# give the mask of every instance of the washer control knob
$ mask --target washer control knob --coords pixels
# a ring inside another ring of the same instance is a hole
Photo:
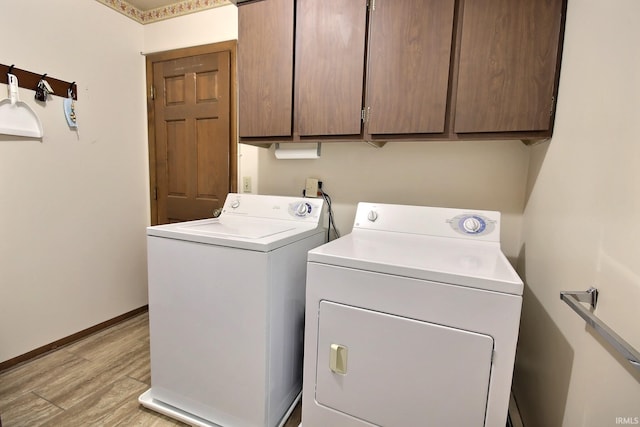
[[[476,233],[482,228],[482,224],[477,218],[473,217],[467,217],[463,222],[463,227],[466,232],[471,233]]]
[[[369,211],[367,218],[370,222],[374,222],[377,220],[378,216],[377,212],[373,210]]]
[[[296,215],[302,217],[306,216],[310,211],[311,206],[307,203],[306,202],[302,202],[296,207],[295,212]]]
[[[231,208],[235,209],[239,207],[240,205],[240,201],[238,200],[236,200],[231,203]]]

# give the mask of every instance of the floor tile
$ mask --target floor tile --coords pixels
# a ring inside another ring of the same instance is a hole
[[[37,388],[52,382],[73,372],[81,366],[87,363],[87,361],[75,355],[68,353],[61,349],[29,362],[18,366],[4,372],[0,373],[0,411],[4,411],[6,403],[14,400],[22,394],[28,393]]]
[[[0,411],[2,418],[2,427],[19,427],[23,426],[34,427],[42,425],[45,421],[63,412],[63,409],[60,408],[32,393],[28,393],[22,395]]]
[[[125,377],[96,391],[69,409],[50,419],[42,425],[49,427],[72,426],[107,426],[106,420],[109,418],[114,410],[127,402],[137,399],[137,396],[146,390],[147,386],[135,380]]]

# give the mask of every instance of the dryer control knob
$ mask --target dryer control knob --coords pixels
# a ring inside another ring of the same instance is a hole
[[[377,212],[373,210],[372,210],[370,211],[369,212],[367,218],[370,222],[374,222],[377,220],[378,216]]]
[[[476,233],[482,228],[482,224],[477,218],[473,217],[469,217],[463,221],[463,227],[466,232],[471,233]]]
[[[240,205],[240,201],[238,200],[236,200],[231,203],[231,208],[235,209],[239,207]]]

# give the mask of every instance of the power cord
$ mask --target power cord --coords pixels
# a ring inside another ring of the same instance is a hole
[[[339,238],[340,234],[336,227],[333,215],[332,205],[331,198],[322,188],[322,183],[320,180],[318,183],[318,190],[321,195],[326,202],[328,207],[329,223],[327,234],[327,241],[331,241],[331,231],[333,227],[333,229],[335,238]]]
[[[323,198],[327,204],[328,208],[329,222],[327,233],[327,241],[331,241],[331,230],[333,229],[334,234],[335,238],[339,238],[340,234],[336,227],[333,215],[332,205],[331,198],[322,188],[322,181],[318,181],[318,192]],[[302,192],[303,197],[307,197],[305,188]]]

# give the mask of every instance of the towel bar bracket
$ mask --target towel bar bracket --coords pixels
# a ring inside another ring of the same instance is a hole
[[[587,291],[569,292],[561,292],[561,294],[569,295],[575,297],[579,302],[584,303],[588,303],[594,310],[597,306],[598,296],[598,288],[590,287]]]

